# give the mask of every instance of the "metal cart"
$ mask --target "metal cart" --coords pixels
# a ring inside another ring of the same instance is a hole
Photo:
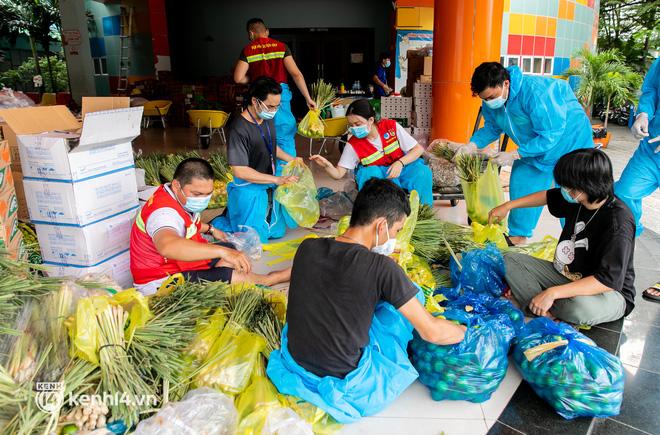
[[[457,205],[459,200],[464,200],[464,196],[460,183],[458,186],[439,188],[434,188],[433,193],[433,200],[446,200],[450,201],[451,206],[454,207]],[[480,107],[473,129],[473,134],[478,130],[482,117],[482,110]],[[505,151],[509,141],[509,137],[505,134],[500,143],[500,153]]]

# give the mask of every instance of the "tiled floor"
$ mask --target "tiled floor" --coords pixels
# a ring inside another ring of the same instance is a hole
[[[366,418],[343,429],[341,434],[435,434],[525,434],[560,433],[567,435],[576,434],[660,434],[660,414],[657,410],[660,399],[660,305],[645,301],[640,297],[643,289],[660,279],[660,212],[660,192],[657,192],[644,202],[644,225],[648,230],[637,240],[635,258],[637,297],[636,308],[628,318],[593,328],[585,333],[607,350],[620,356],[626,370],[626,384],[623,405],[619,416],[609,419],[588,419],[564,420],[536,395],[511,363],[504,381],[488,402],[477,404],[460,401],[434,402],[425,387],[417,381],[391,406],[378,415]],[[196,140],[192,129],[169,129],[165,132],[156,127],[146,131],[136,141],[135,150],[170,152],[195,149]],[[615,177],[619,175],[634,150],[633,140],[626,129],[613,126],[611,130],[614,136],[607,152],[613,160]],[[437,215],[446,220],[464,224],[466,215],[464,201],[452,208],[445,200],[436,203]],[[560,229],[559,223],[545,210],[533,238],[537,240],[548,234],[558,236]],[[344,184],[330,179],[321,171],[312,167],[318,185],[339,189]],[[291,262],[284,262],[270,267],[265,264],[271,257],[266,256],[254,267],[257,272],[286,267]],[[309,142],[301,140],[298,144],[299,155],[309,155]],[[296,229],[285,237],[291,239],[304,236],[308,231]],[[338,158],[337,150],[331,145],[328,152],[331,158]],[[220,146],[219,142],[214,142],[212,150]]]

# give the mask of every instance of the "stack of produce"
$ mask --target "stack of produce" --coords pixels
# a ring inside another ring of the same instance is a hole
[[[542,317],[534,319],[527,324],[517,341],[513,353],[514,360],[523,377],[540,397],[547,401],[563,418],[570,419],[581,417],[609,417],[618,415],[622,401],[625,375],[620,360],[595,344],[594,342],[565,323],[556,323],[546,318]]]
[[[464,324],[467,328],[464,340],[458,344],[443,346],[430,343],[424,340],[415,332],[410,345],[412,363],[419,373],[419,380],[431,390],[431,397],[435,400],[465,400],[478,403],[488,400],[504,378],[508,365],[508,353],[511,336],[500,333],[502,329],[511,327],[500,318],[485,318],[469,315],[467,311],[454,308],[443,311],[443,317]]]
[[[321,112],[328,108],[332,103],[335,98],[335,92],[332,85],[320,79],[311,85],[311,96],[316,104],[316,109],[311,109],[298,125],[298,133],[305,137],[314,138],[320,138],[324,136],[325,124],[321,116]]]
[[[453,162],[456,153],[449,147],[447,141],[435,140],[427,147],[427,153],[429,164],[433,177],[433,186],[439,188],[455,187],[459,185],[460,181],[458,177],[456,166]]]
[[[192,151],[182,154],[161,154],[137,155],[135,158],[135,166],[145,171],[145,181],[148,186],[157,186],[171,181],[173,177],[177,165],[185,159],[194,157],[201,158],[201,155],[196,151]],[[222,152],[217,152],[210,155],[208,159],[214,171],[214,189],[208,209],[212,209],[225,207],[227,203],[227,185],[233,178],[231,173],[231,169],[227,162],[226,154]]]

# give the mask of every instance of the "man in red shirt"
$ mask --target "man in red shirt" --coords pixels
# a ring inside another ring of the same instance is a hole
[[[243,49],[234,71],[234,82],[241,84],[246,84],[260,76],[270,77],[279,83],[282,87],[281,102],[274,119],[277,141],[277,146],[291,156],[296,157],[295,136],[297,128],[296,120],[291,111],[291,100],[292,96],[288,83],[287,73],[290,75],[305,99],[310,110],[317,107],[310,95],[303,75],[297,66],[289,49],[285,44],[269,37],[269,31],[261,18],[253,18],[248,21],[247,26],[248,37],[251,42]],[[278,160],[276,175],[281,175],[281,170],[286,162]]]

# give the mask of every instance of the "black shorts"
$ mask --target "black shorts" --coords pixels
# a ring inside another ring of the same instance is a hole
[[[208,281],[212,282],[219,281],[230,283],[233,275],[233,269],[228,267],[214,267],[221,259],[214,259],[211,260],[209,269],[196,270],[192,271],[186,271],[182,272],[187,282],[193,282]],[[234,249],[236,248],[233,244],[219,242],[215,244]]]

